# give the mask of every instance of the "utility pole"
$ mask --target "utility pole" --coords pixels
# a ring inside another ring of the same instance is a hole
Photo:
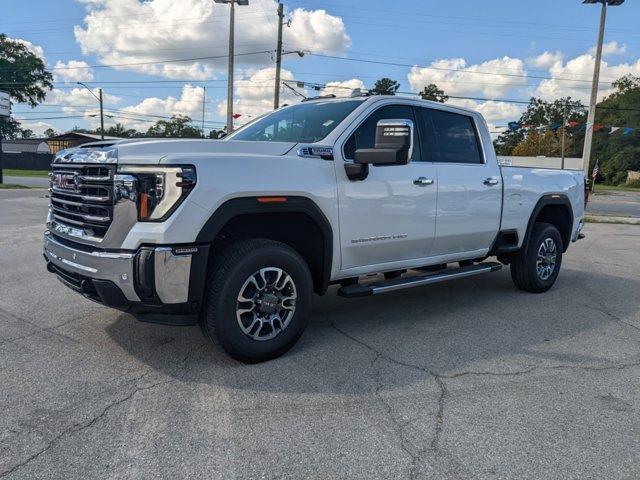
[[[93,91],[87,85],[81,82],[77,82],[75,83],[84,87],[99,101],[100,111],[100,122],[101,126],[100,131],[101,135],[101,139],[104,140],[104,124],[103,101],[103,95],[102,88],[99,89],[99,94],[97,97]]]
[[[202,135],[204,139],[205,137],[204,129],[205,115],[206,95],[206,86],[204,86],[203,89],[203,95],[202,114]]]
[[[561,169],[564,170],[565,166],[565,137],[566,123],[567,121],[565,116],[563,114],[563,120],[562,118],[563,123],[562,128],[561,151]]]
[[[99,96],[100,112],[101,132],[101,139],[104,140],[104,123],[103,102],[103,92],[101,87],[99,90]]]
[[[614,6],[620,6],[625,0],[584,0],[583,3],[588,4],[601,3],[601,10],[599,27],[592,84],[589,108],[586,127],[583,151],[583,169],[585,176],[585,180],[588,178],[591,150],[596,109],[597,98],[599,77],[606,18],[606,11],[607,5]]]
[[[249,4],[249,0],[214,0],[215,3],[230,4],[229,46],[228,71],[227,100],[227,134],[230,134],[233,130],[233,99],[234,77],[234,26],[235,4],[241,6],[245,6]]]
[[[0,184],[3,184],[3,155],[2,144],[3,134],[1,128],[0,131]],[[0,115],[0,124],[4,122],[4,118]]]
[[[274,104],[274,109],[279,109],[280,89],[281,68],[282,54],[282,43],[283,23],[284,15],[283,4],[279,2],[277,11],[278,17],[278,33],[276,55],[276,68],[275,81]]]
[[[234,71],[234,26],[235,0],[230,0],[230,19],[229,34],[228,73],[227,98],[227,133],[229,134],[233,132],[233,105]]]

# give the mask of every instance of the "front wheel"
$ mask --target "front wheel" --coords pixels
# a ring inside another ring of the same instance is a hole
[[[510,267],[512,280],[519,289],[535,293],[545,292],[553,286],[557,278],[561,266],[563,247],[562,238],[557,228],[553,225],[546,223],[536,223],[533,228],[527,250],[520,259],[511,262]]]
[[[221,346],[234,358],[245,363],[255,363],[275,358],[285,353],[296,343],[306,327],[312,292],[312,279],[307,265],[297,252],[285,244],[265,239],[250,239],[236,242],[225,248],[212,259],[209,271],[205,302],[200,318],[200,325],[205,336]]]

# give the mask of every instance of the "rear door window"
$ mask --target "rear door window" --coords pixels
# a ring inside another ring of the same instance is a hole
[[[435,109],[428,109],[431,121],[429,138],[433,138],[435,144],[430,152],[430,161],[443,163],[483,164],[483,160],[478,137],[473,119],[469,116]],[[428,122],[425,128],[429,128]]]

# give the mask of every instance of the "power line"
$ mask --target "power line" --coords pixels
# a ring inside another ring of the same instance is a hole
[[[71,67],[62,67],[55,70],[76,70],[96,68],[105,68],[129,66],[158,64],[171,63],[206,60],[222,58],[227,58],[229,55],[219,55],[215,56],[207,56],[190,58],[159,60],[114,64],[102,64]],[[234,57],[254,55],[273,52],[275,50],[271,49],[272,50],[267,50],[251,52],[239,53],[234,54]],[[0,68],[0,70],[12,70],[10,71],[31,70],[29,69],[16,69],[12,67],[6,67],[4,68]]]
[[[491,72],[463,69],[459,69],[433,66],[424,66],[393,62],[389,62],[348,57],[343,57],[318,53],[309,52],[309,55],[318,57],[349,61],[392,66],[412,68],[414,67],[424,69],[462,73],[469,74],[477,74],[499,76],[504,76],[522,78],[529,78],[549,80],[568,81],[575,82],[592,83],[588,80],[576,79],[572,79],[561,77],[556,77],[529,75]]]

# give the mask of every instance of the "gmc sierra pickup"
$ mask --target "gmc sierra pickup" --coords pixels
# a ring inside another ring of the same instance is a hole
[[[500,166],[485,122],[479,113],[438,103],[396,97],[364,96],[349,98],[317,98],[274,111],[246,125],[222,140],[146,139],[99,142],[59,152],[52,165],[49,214],[44,240],[46,266],[66,285],[90,299],[130,313],[143,320],[175,324],[199,324],[204,334],[241,362],[257,362],[277,357],[292,347],[306,327],[312,293],[324,294],[333,283],[343,297],[360,297],[496,271],[508,264],[516,287],[531,292],[545,292],[555,283],[568,244],[579,238],[584,215],[584,179],[582,172]]]

